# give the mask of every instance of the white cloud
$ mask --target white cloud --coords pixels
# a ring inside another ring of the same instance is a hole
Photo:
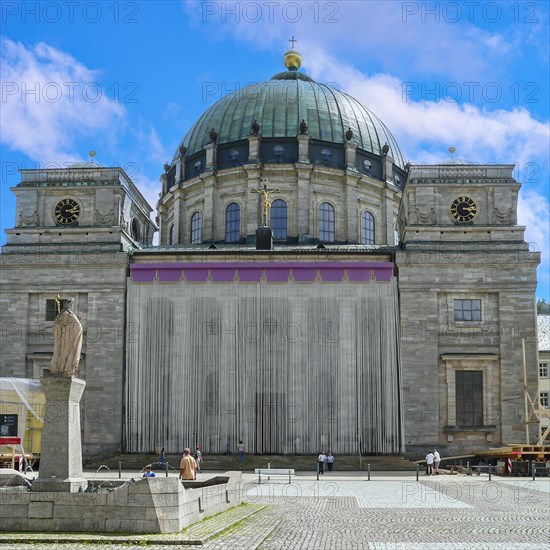
[[[49,162],[64,163],[82,159],[83,151],[75,151],[75,139],[84,136],[89,138],[101,132],[103,139],[115,141],[118,125],[125,117],[125,108],[108,97],[107,91],[99,82],[97,72],[88,68],[73,57],[44,43],[40,43],[33,47],[28,47],[19,42],[3,39],[1,43],[2,81],[2,113],[0,130],[2,142],[9,147],[43,163]]]
[[[474,162],[500,162],[524,164],[529,161],[548,163],[548,144],[550,140],[549,124],[538,121],[524,108],[487,110],[470,103],[461,104],[441,99],[437,101],[416,101],[407,91],[406,84],[416,88],[419,83],[405,83],[387,74],[365,75],[353,67],[342,63],[318,49],[311,47],[308,53],[312,73],[321,82],[337,81],[341,88],[360,101],[384,121],[396,136],[405,155],[411,160],[417,162],[426,160],[424,156],[432,153],[435,146],[445,156],[447,148],[452,145],[457,149],[458,156]]]
[[[550,225],[550,204],[549,199],[534,191],[524,191],[519,195],[518,208],[518,224],[526,226],[525,240],[530,243],[530,249],[534,251],[540,251],[542,256],[542,264],[538,271],[538,276],[539,290],[547,297],[550,290],[550,271],[548,261],[550,257],[550,241],[548,237]]]

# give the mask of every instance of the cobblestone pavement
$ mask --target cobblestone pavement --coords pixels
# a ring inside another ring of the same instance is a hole
[[[417,483],[414,477],[384,475],[374,477],[371,481],[352,476],[326,477],[317,482],[314,477],[298,477],[291,485],[276,479],[259,487],[252,476],[245,476],[244,493],[249,502],[268,506],[221,533],[201,547],[207,550],[235,549],[284,550],[354,550],[419,550],[425,547],[434,550],[550,550],[550,479],[539,479],[534,482],[526,478],[503,479],[499,478],[455,476],[423,477]],[[56,545],[54,549],[69,550],[104,548],[111,550],[164,549],[177,546],[164,543],[144,546],[81,544],[75,541],[69,545]],[[52,544],[19,544],[1,545],[2,550],[52,550]]]

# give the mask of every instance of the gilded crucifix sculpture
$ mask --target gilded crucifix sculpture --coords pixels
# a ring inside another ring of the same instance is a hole
[[[255,188],[250,191],[260,194],[262,203],[262,223],[265,228],[268,224],[268,213],[271,206],[271,202],[269,199],[269,194],[280,192],[280,189],[272,189],[268,187],[268,181],[262,178],[261,182],[263,185],[263,187],[259,189]]]

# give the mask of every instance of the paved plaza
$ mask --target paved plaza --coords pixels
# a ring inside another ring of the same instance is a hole
[[[363,473],[335,473],[322,475],[319,481],[311,474],[298,475],[290,485],[281,478],[275,478],[259,486],[253,474],[243,474],[244,481],[241,489],[247,503],[241,520],[231,519],[226,512],[190,528],[188,535],[202,536],[209,530],[216,535],[206,536],[201,547],[208,550],[227,549],[259,549],[270,550],[293,549],[337,550],[351,549],[402,550],[426,548],[433,550],[483,549],[490,550],[550,550],[550,479],[510,478],[456,475],[421,476],[417,483],[414,475],[403,473],[373,474],[369,482]],[[137,544],[105,544],[109,538],[67,535],[66,543],[40,542],[43,537],[39,534],[27,536],[0,534],[2,550],[104,548],[115,550],[139,548],[164,549],[190,543],[178,535],[139,535],[132,538]]]

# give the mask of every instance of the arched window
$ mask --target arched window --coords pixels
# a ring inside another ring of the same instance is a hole
[[[173,245],[174,243],[174,224],[171,224],[169,230],[168,243],[169,245]]]
[[[322,242],[334,242],[335,238],[335,212],[333,206],[330,204],[325,202],[320,205],[319,210],[319,240]]]
[[[361,215],[361,244],[375,244],[375,232],[374,219],[373,215],[369,212],[363,211]]]
[[[133,218],[131,224],[131,234],[133,238],[136,242],[140,240],[140,229],[139,224],[136,218]]]
[[[279,240],[286,240],[287,236],[287,205],[285,201],[278,198],[277,200],[273,201],[271,209],[271,225],[274,239]]]
[[[202,241],[202,216],[201,212],[196,211],[192,216],[191,221],[191,244],[200,244]]]
[[[236,203],[230,203],[226,210],[226,228],[225,239],[226,243],[239,242],[240,238],[240,206]]]

